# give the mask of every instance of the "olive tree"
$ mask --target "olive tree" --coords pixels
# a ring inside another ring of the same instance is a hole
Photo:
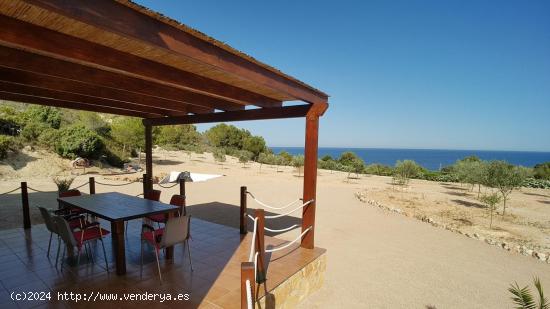
[[[454,173],[461,182],[469,184],[472,191],[476,184],[478,186],[478,199],[481,192],[481,186],[485,181],[485,171],[486,165],[483,161],[477,160],[461,160],[456,162],[453,169]]]
[[[527,174],[524,168],[514,166],[504,161],[492,161],[488,163],[485,174],[485,184],[490,187],[497,189],[502,196],[503,208],[502,216],[504,216],[506,211],[506,203],[510,194],[511,194],[513,190],[521,186],[528,175]]]
[[[496,206],[501,200],[501,198],[497,192],[489,194],[485,194],[481,196],[480,201],[486,205],[489,209],[490,213],[490,229],[492,229],[493,215],[494,212],[496,208]]]
[[[421,168],[415,161],[409,160],[405,160],[403,161],[397,161],[394,171],[393,179],[396,184],[401,185],[407,185],[410,179],[415,177],[421,172]]]
[[[215,161],[220,163],[223,170],[223,162],[227,161],[226,160],[226,154],[224,149],[218,148],[214,150],[213,155]]]
[[[294,156],[292,160],[292,165],[297,169],[299,176],[301,176],[304,164],[304,156],[302,155],[296,155],[298,156]]]

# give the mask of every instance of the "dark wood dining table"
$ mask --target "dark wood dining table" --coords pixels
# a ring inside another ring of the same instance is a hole
[[[116,273],[123,276],[126,272],[124,224],[125,221],[141,218],[151,215],[165,213],[169,217],[173,216],[179,207],[116,192],[110,192],[108,193],[102,193],[60,198],[57,200],[63,205],[81,208],[92,215],[103,219],[111,223],[111,228],[112,242],[115,255]],[[173,257],[173,248],[167,248],[166,253],[166,258],[169,259]]]

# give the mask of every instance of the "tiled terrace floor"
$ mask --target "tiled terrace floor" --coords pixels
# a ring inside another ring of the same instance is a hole
[[[194,272],[190,270],[189,261],[182,245],[175,246],[173,261],[167,261],[161,255],[161,268],[164,284],[160,286],[154,255],[150,248],[146,246],[143,276],[140,276],[140,244],[139,231],[142,221],[136,220],[131,222],[128,230],[126,247],[127,275],[117,276],[114,271],[113,256],[110,237],[104,238],[109,262],[110,273],[106,271],[100,243],[94,245],[95,264],[83,259],[79,267],[65,265],[62,271],[55,264],[55,254],[57,247],[57,241],[53,240],[51,258],[46,257],[49,235],[44,225],[36,225],[30,230],[17,229],[0,231],[0,308],[90,308],[100,306],[104,308],[126,308],[133,307],[166,308],[176,305],[180,308],[240,308],[240,263],[248,259],[251,237],[251,232],[243,239],[236,229],[198,219],[192,218],[191,231],[193,241],[190,242]],[[306,250],[295,246],[267,257],[268,271],[266,284],[259,287],[259,296],[264,295],[265,290],[270,291],[323,253],[323,249]],[[86,294],[87,298],[92,293],[118,293],[119,298],[125,293],[179,293],[189,293],[189,301],[111,301],[107,302],[73,301],[57,301],[58,292],[70,292]],[[13,302],[10,298],[11,292],[51,292],[51,301],[23,301]],[[281,244],[285,241],[266,236],[266,246]],[[102,227],[110,227],[102,221]]]

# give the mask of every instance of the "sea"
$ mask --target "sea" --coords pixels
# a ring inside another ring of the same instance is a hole
[[[354,152],[368,164],[377,163],[393,166],[399,160],[413,160],[425,168],[431,170],[438,170],[443,167],[450,165],[463,158],[474,155],[484,160],[504,160],[512,164],[528,167],[532,167],[537,164],[550,161],[550,152],[512,151],[460,150],[428,149],[397,149],[375,148],[342,148],[320,147],[318,153],[319,158],[328,155],[334,158],[338,158],[343,152],[350,151]],[[274,153],[285,151],[293,155],[303,154],[305,148],[301,147],[270,147]]]

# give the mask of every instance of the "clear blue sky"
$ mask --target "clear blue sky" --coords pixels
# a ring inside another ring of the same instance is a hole
[[[312,1],[179,1],[137,0],[142,4],[206,33],[331,95],[329,109],[321,121],[320,146],[351,147],[426,148],[550,151],[550,1]],[[270,146],[303,146],[304,120],[281,120],[277,121],[245,122],[235,124],[265,137]]]

